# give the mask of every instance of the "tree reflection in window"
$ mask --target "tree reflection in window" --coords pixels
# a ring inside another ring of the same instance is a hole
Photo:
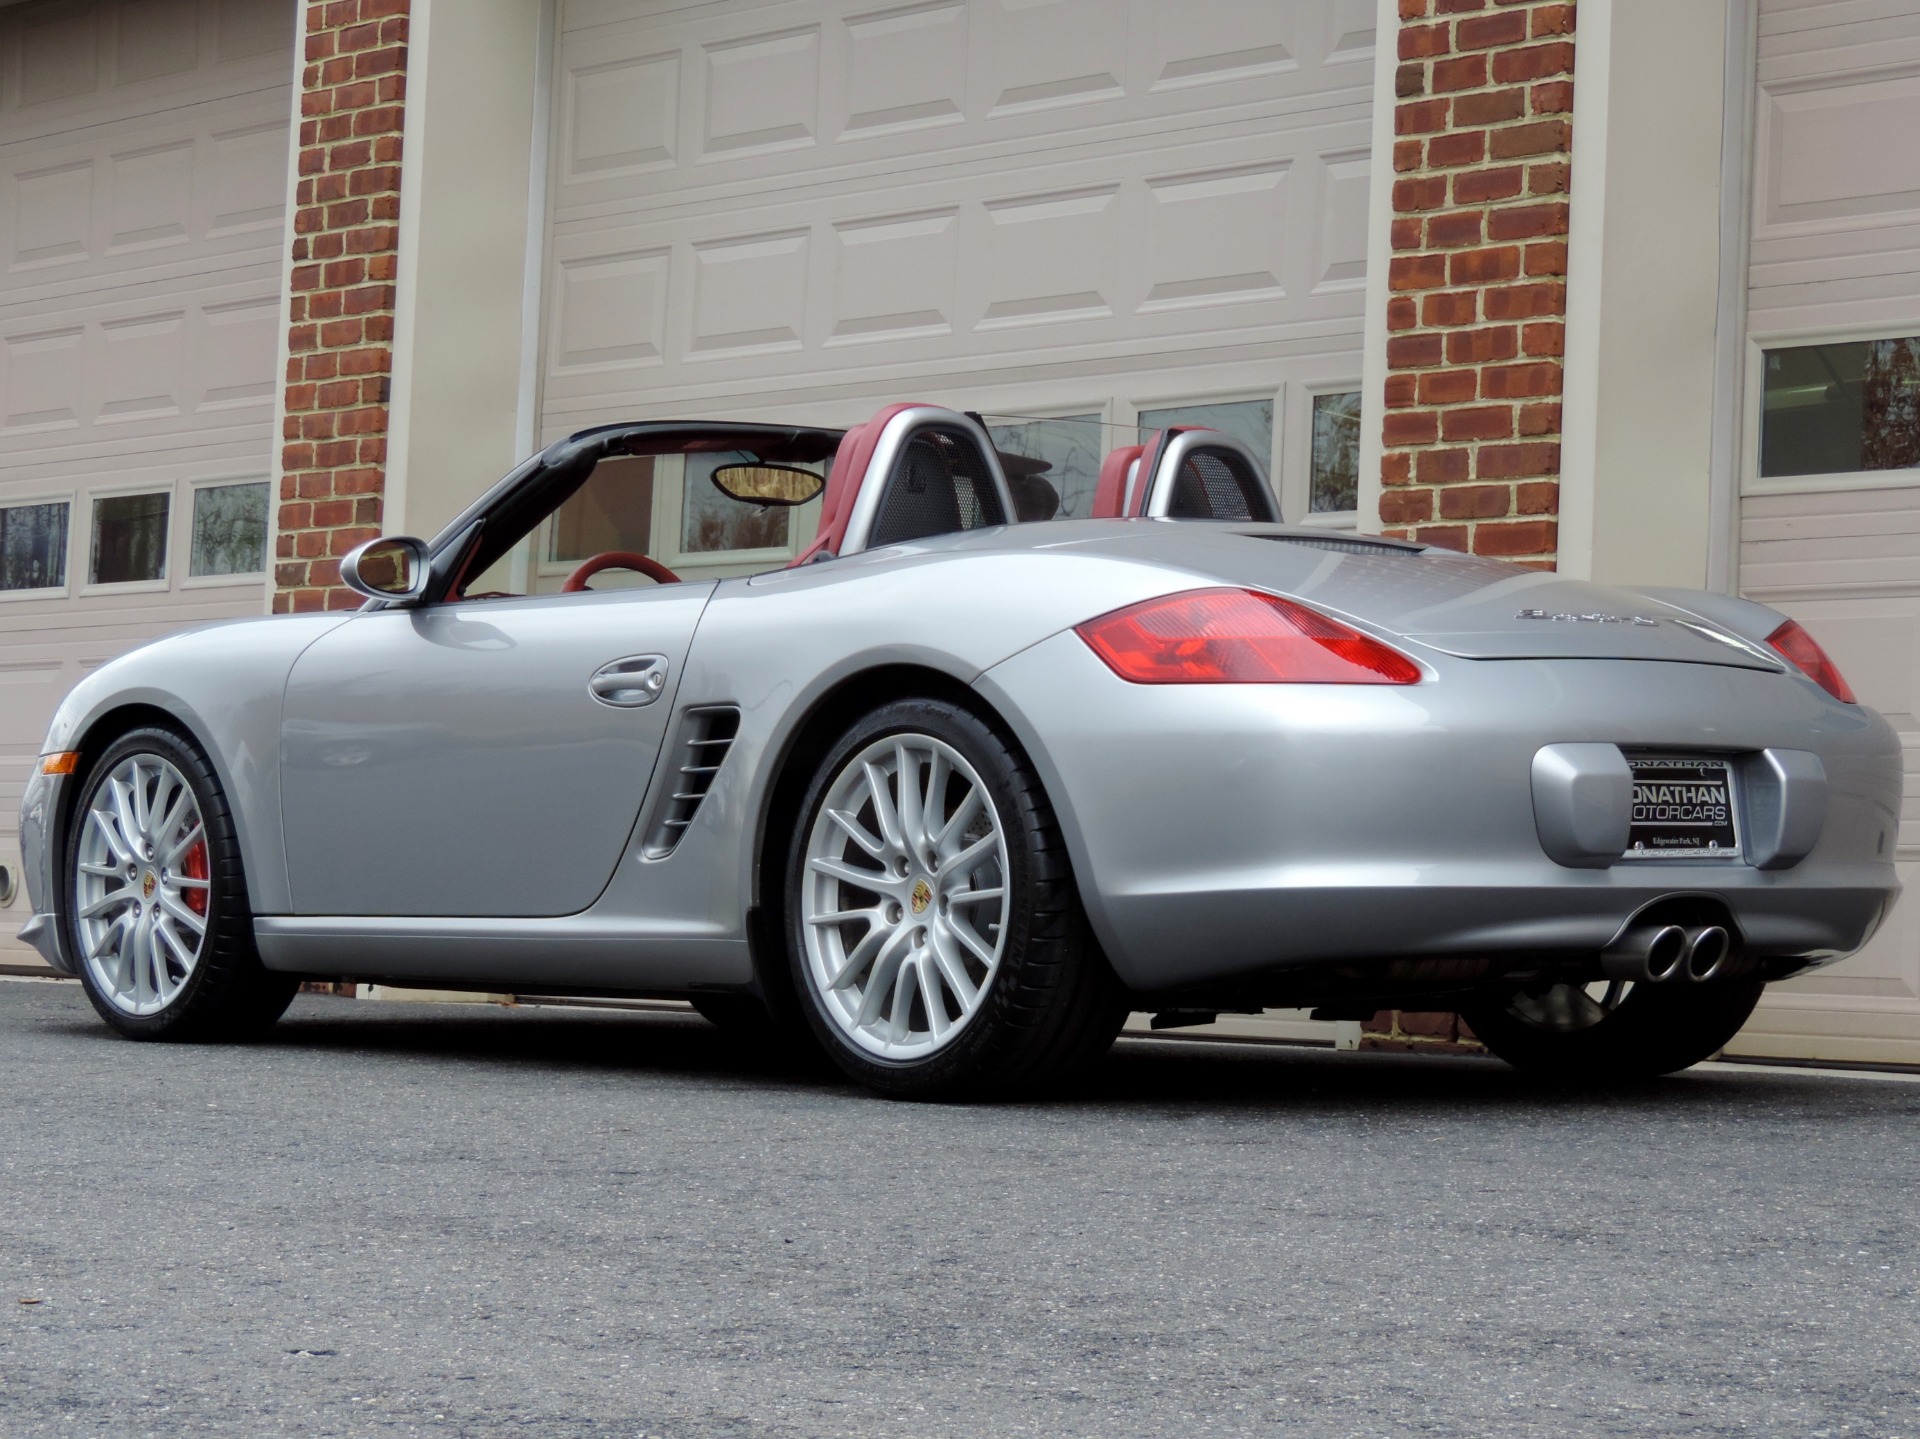
[[[165,577],[165,556],[170,495],[164,492],[98,498],[94,502],[91,583],[108,584],[159,580]]]
[[[1920,467],[1920,336],[1784,347],[1765,352],[1760,474],[1767,477],[1887,471]]]
[[[712,482],[712,474],[723,465],[757,463],[757,457],[747,452],[689,454],[686,458],[681,550],[689,554],[786,548],[789,543],[791,509],[758,505],[736,500],[720,491]],[[821,471],[821,465],[796,466]]]
[[[1356,510],[1361,410],[1361,396],[1358,392],[1321,393],[1313,397],[1311,472],[1309,510],[1314,513],[1336,513]]]
[[[57,588],[65,586],[69,504],[61,502],[12,506],[0,510],[0,590],[27,590]]]
[[[264,571],[267,536],[268,484],[261,482],[203,487],[194,493],[190,576],[250,575]]]

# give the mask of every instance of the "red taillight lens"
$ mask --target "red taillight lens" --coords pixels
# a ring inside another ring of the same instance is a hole
[[[1421,670],[1409,659],[1369,636],[1297,603],[1256,591],[1217,587],[1174,594],[1121,609],[1076,626],[1077,633],[1122,679],[1141,684],[1252,683],[1413,684],[1421,679]]]
[[[1837,699],[1845,703],[1857,703],[1856,697],[1834,663],[1817,642],[1796,621],[1788,620],[1768,636],[1767,643],[1791,663]]]

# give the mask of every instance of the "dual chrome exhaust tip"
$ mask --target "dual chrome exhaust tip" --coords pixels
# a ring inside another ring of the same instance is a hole
[[[1732,950],[1730,933],[1721,925],[1682,926],[1677,924],[1639,926],[1628,931],[1602,957],[1602,968],[1608,979],[1643,983],[1706,982],[1723,972]]]

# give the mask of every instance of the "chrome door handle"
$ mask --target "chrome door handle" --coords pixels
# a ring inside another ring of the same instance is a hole
[[[664,692],[668,669],[666,656],[644,655],[625,658],[608,663],[595,672],[589,681],[589,693],[599,702],[616,707],[641,707],[653,703]]]

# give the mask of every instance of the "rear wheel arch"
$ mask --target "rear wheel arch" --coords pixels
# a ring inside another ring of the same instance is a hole
[[[925,665],[894,663],[864,669],[842,679],[816,699],[790,732],[770,768],[772,778],[758,816],[749,897],[749,933],[754,969],[765,1000],[776,1008],[789,1002],[783,934],[778,914],[787,846],[816,769],[836,741],[860,717],[884,705],[909,698],[947,701],[972,713],[1023,755],[1027,752],[1015,728],[975,689],[947,672]]]

